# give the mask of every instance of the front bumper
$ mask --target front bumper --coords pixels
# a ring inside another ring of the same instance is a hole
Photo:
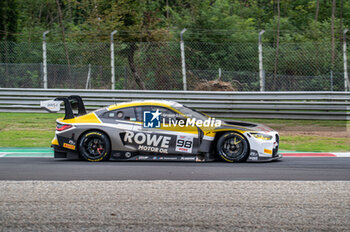
[[[255,138],[248,133],[246,135],[247,138],[250,146],[250,153],[247,162],[265,162],[282,159],[283,155],[279,153],[278,154],[279,144],[279,136],[277,132],[273,131],[266,133],[272,136],[272,140],[264,140]]]

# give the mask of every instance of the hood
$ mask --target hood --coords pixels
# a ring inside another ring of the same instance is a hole
[[[230,120],[224,120],[223,123],[222,127],[231,127],[229,126],[236,127],[242,127],[247,129],[248,130],[255,131],[259,131],[268,132],[275,131],[269,127],[262,124],[255,123],[242,121]]]

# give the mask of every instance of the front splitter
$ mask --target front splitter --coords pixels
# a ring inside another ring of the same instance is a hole
[[[279,153],[278,152],[277,156],[273,157],[263,157],[257,156],[259,157],[254,157],[254,159],[253,159],[250,157],[248,158],[246,162],[269,162],[273,161],[280,160],[283,158],[283,154]]]

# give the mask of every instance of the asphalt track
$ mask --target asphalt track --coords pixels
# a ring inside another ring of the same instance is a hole
[[[346,158],[344,154],[311,154],[312,157],[302,157],[309,154],[295,154],[288,157],[284,157],[282,161],[265,163],[234,163],[216,162],[204,163],[182,162],[105,162],[97,163],[74,160],[53,159],[52,154],[44,150],[32,150],[28,152],[4,148],[0,153],[0,231],[185,231],[333,231],[350,231],[350,158]]]
[[[75,180],[313,180],[350,181],[350,158],[332,157],[284,157],[282,161],[263,163],[233,163],[217,162],[203,163],[181,162],[143,162],[139,161],[133,162],[103,162],[97,163],[73,160],[59,160],[51,158],[10,158],[2,157],[0,160],[0,180],[62,180],[66,181]]]

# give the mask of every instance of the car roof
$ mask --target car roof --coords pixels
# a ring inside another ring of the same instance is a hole
[[[167,107],[181,107],[182,105],[174,101],[160,100],[139,100],[137,101],[123,102],[112,105],[108,107],[108,110],[112,110],[117,109],[123,107],[128,107],[146,105],[164,106]]]

